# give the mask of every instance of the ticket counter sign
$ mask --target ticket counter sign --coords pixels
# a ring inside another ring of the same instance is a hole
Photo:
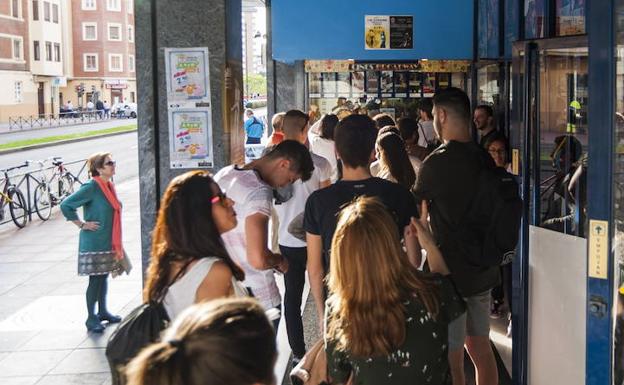
[[[413,49],[413,16],[373,15],[365,15],[365,28],[364,37],[366,50]]]

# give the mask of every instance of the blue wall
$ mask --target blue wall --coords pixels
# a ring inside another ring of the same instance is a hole
[[[465,0],[391,0],[387,1],[373,0],[344,1],[328,0],[304,1],[296,0],[273,0],[271,4],[272,16],[273,59],[288,62],[304,59],[402,60],[429,59],[473,59],[473,1]],[[414,48],[402,50],[364,50],[364,31],[365,15],[405,15],[414,17]]]

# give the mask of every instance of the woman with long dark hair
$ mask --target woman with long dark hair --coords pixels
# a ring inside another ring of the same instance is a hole
[[[327,159],[332,167],[333,173],[332,171],[331,182],[336,182],[338,175],[338,167],[337,165],[338,161],[336,156],[334,138],[334,130],[339,120],[337,116],[333,114],[327,114],[321,119],[320,128],[320,136],[312,136],[310,142],[310,148],[312,152]]]
[[[433,274],[423,273],[411,264],[403,251],[392,215],[377,198],[361,197],[341,211],[332,243],[328,286],[330,295],[326,305],[326,350],[329,375],[336,385],[344,383],[353,375],[356,384],[420,384],[447,385],[450,381],[448,361],[448,324],[464,312],[461,300],[447,277],[449,271],[428,229],[426,205],[422,205],[422,215],[420,221],[413,219],[408,233],[416,234],[421,245],[426,249],[429,266]]]
[[[207,172],[201,171],[191,171],[177,177],[171,181],[163,196],[153,236],[150,266],[149,265],[144,296],[147,301],[162,301],[170,319],[174,319],[179,313],[192,304],[221,297],[247,295],[246,290],[240,283],[244,278],[244,272],[229,256],[221,238],[221,234],[234,228],[237,224],[236,214],[233,209],[234,202],[225,195]]]
[[[402,185],[409,190],[413,188],[416,181],[416,174],[414,167],[406,150],[405,145],[400,136],[392,132],[388,132],[378,137],[376,144],[377,157],[379,162],[379,170],[376,176]]]

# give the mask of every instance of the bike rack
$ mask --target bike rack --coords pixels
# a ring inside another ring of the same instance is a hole
[[[56,166],[50,166],[42,169],[38,169],[16,174],[10,176],[12,181],[19,180],[13,184],[24,193],[25,191],[25,195],[27,206],[28,222],[32,222],[32,218],[34,213],[34,198],[32,195],[35,193],[31,186],[37,186],[41,180],[32,174],[38,174],[41,172],[45,172],[56,168]],[[82,159],[74,161],[62,163],[64,167],[81,163],[83,164],[77,173],[72,173],[76,178],[77,182],[81,185],[84,183],[80,176],[86,171],[86,159]],[[4,219],[0,221],[0,225],[11,222],[12,220],[7,208]],[[0,183],[5,181],[4,177],[0,178]],[[25,190],[21,187],[25,184]]]

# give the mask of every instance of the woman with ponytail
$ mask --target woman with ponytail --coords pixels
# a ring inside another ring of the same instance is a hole
[[[104,330],[103,320],[109,323],[117,323],[121,321],[120,317],[112,314],[108,311],[106,302],[108,284],[107,279],[110,272],[114,276],[131,270],[122,245],[121,214],[121,205],[111,179],[114,175],[116,164],[110,153],[102,152],[91,155],[87,162],[89,173],[92,178],[82,185],[80,189],[61,202],[61,210],[66,219],[74,223],[79,229],[78,275],[89,276],[89,284],[86,291],[86,300],[88,317],[85,323],[88,331],[101,334]],[[76,210],[83,207],[83,221],[78,216]],[[98,306],[98,314],[94,313],[96,302]]]
[[[193,306],[185,310],[164,334],[162,341],[151,345],[146,348],[127,365],[128,385],[275,385],[274,366],[277,355],[275,337],[272,326],[266,316],[264,310],[254,299],[238,299],[223,299]]]

